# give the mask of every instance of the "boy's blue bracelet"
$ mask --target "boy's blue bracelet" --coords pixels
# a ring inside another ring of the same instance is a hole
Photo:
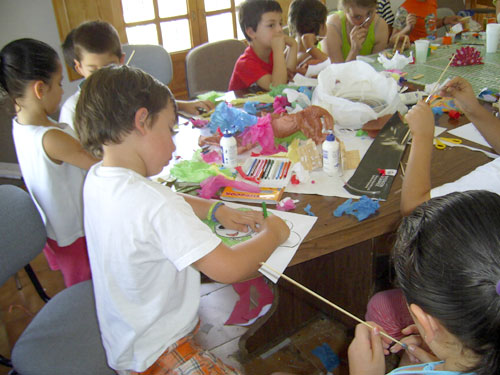
[[[209,210],[206,218],[216,223],[218,223],[218,221],[215,216],[215,214],[218,209],[219,208],[225,204],[222,202],[216,202],[212,204]]]

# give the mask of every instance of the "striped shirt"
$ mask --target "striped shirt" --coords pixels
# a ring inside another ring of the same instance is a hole
[[[377,0],[377,14],[383,18],[386,22],[388,25],[392,25],[394,21],[394,15],[392,10],[391,5],[389,0]]]

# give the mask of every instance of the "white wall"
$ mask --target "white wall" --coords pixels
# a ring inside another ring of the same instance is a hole
[[[58,53],[63,62],[62,49],[53,8],[52,0],[0,0],[0,49],[11,41],[21,38],[33,38],[43,41],[53,47]],[[64,92],[63,101],[75,92],[79,81],[70,82],[68,81],[65,64],[63,70],[64,75],[63,86]]]

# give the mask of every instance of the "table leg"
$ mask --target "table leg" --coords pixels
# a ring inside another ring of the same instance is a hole
[[[334,303],[363,319],[368,300],[371,295],[374,278],[374,261],[373,240],[369,240],[294,266],[287,268],[285,274]],[[354,326],[356,322],[286,281],[281,279],[275,289],[275,300],[271,309],[267,316],[262,318],[244,334],[240,340],[240,353],[244,356],[263,350],[271,343],[288,336],[321,312],[331,316],[349,326]]]

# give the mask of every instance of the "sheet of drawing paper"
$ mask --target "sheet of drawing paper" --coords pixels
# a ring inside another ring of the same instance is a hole
[[[303,240],[312,228],[318,217],[269,209],[268,208],[267,212],[276,215],[285,220],[290,228],[290,235],[287,241],[277,248],[265,262],[281,273],[283,273],[298,249]],[[279,276],[262,267],[259,271],[275,283],[279,280]],[[233,208],[246,208],[256,210],[260,210],[259,207],[239,204],[229,202],[225,202],[226,205]],[[257,233],[251,233],[252,237]]]
[[[449,131],[448,133],[453,134],[453,135],[487,147],[491,147],[477,129],[472,123],[469,123]]]
[[[350,194],[344,187],[345,183],[351,178],[355,171],[354,169],[344,171],[341,176],[329,176],[320,169],[310,172],[310,176],[309,181],[301,181],[299,185],[288,184],[285,190],[286,192],[304,194],[315,194],[325,196],[334,196],[344,198],[349,198],[358,199],[358,196]],[[357,130],[335,128],[335,136],[343,142],[347,151],[358,150],[361,160],[373,141],[368,135],[360,137],[356,135]]]

